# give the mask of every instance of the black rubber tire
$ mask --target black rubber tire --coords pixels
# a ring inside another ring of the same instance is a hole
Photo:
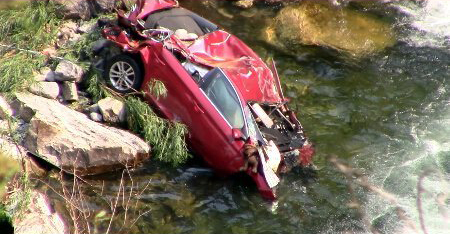
[[[127,55],[123,54],[120,54],[115,56],[108,60],[104,75],[107,83],[110,88],[119,93],[123,93],[124,94],[139,91],[143,80],[142,70],[138,63],[134,59]]]

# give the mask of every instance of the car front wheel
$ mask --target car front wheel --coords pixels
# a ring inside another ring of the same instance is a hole
[[[139,89],[142,82],[142,75],[141,70],[138,64],[134,59],[129,56],[121,54],[114,57],[108,62],[108,65],[105,71],[108,84],[114,90],[120,93],[128,93],[137,91]]]

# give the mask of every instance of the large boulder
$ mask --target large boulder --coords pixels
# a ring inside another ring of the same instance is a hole
[[[14,106],[21,116],[23,111],[28,116],[32,113],[28,131],[24,139],[22,144],[29,152],[62,169],[67,172],[83,176],[103,173],[137,165],[141,163],[149,157],[149,146],[142,140],[138,137],[126,131],[96,123],[92,121],[85,115],[62,105],[56,101],[29,94],[18,94]]]
[[[333,48],[337,50],[346,52],[356,56],[361,56],[382,51],[387,47],[392,46],[396,42],[393,30],[390,24],[375,17],[372,17],[347,7],[336,7],[327,2],[304,1],[297,4],[292,4],[282,9],[275,18],[270,26],[267,27],[264,34],[265,40],[271,44],[289,53],[294,54],[304,45],[315,45]]]

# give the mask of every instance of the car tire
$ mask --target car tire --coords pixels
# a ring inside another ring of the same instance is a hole
[[[115,56],[108,61],[105,71],[106,80],[108,84],[114,91],[125,94],[127,93],[136,92],[140,87],[143,81],[141,69],[139,65],[134,59],[127,55],[121,54]]]

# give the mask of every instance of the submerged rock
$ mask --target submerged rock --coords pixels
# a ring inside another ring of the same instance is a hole
[[[141,163],[149,157],[149,146],[142,140],[138,137],[126,131],[107,126],[93,122],[85,115],[62,105],[56,101],[29,94],[17,94],[17,99],[14,106],[20,112],[24,112],[28,115],[32,114],[28,131],[23,142],[23,146],[31,153],[38,156],[48,162],[68,172],[83,176],[103,173],[116,170],[121,168],[134,166]]]
[[[356,56],[361,56],[382,51],[387,47],[393,46],[396,41],[393,30],[390,24],[378,19],[344,7],[341,8],[335,7],[326,2],[319,2],[305,1],[300,3],[287,6],[280,11],[270,26],[266,28],[264,36],[265,40],[271,44],[291,53],[295,53],[296,49],[303,45],[314,45],[330,47],[340,51],[344,51]]]

